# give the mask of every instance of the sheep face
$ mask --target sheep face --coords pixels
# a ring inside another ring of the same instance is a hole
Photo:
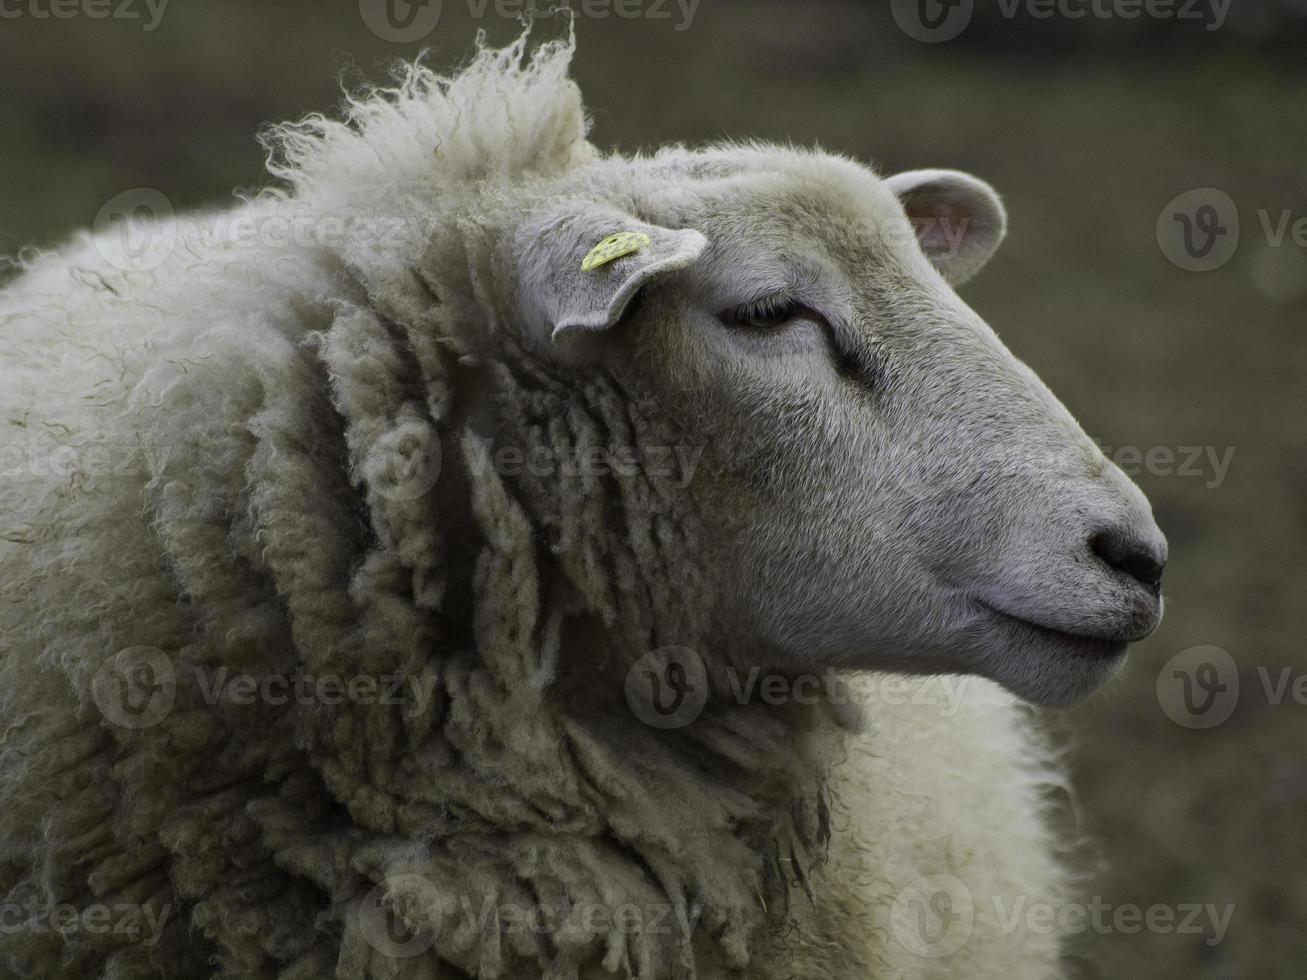
[[[1005,212],[989,185],[955,172],[921,171],[883,179],[846,160],[792,151],[735,149],[593,165],[584,187],[613,187],[605,205],[544,217],[523,273],[529,320],[557,357],[575,363],[600,362],[633,391],[643,391],[705,448],[704,464],[691,488],[720,548],[723,619],[772,668],[800,671],[838,667],[987,675],[1028,700],[1056,706],[1081,699],[1115,673],[1129,643],[1150,634],[1161,618],[1159,581],[1167,547],[1142,493],[1091,441],[1063,405],[951,288],[981,268],[1004,236]],[[579,268],[587,248],[609,232],[626,230],[641,247],[590,272]]]

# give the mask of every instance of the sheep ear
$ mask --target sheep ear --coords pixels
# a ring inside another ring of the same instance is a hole
[[[518,268],[526,317],[537,322],[539,333],[553,340],[573,331],[602,331],[617,325],[637,291],[655,280],[688,266],[702,255],[709,242],[697,230],[672,230],[637,221],[614,209],[600,208],[547,218],[525,233],[526,247]]]
[[[1006,234],[1006,213],[997,192],[987,183],[960,171],[929,169],[905,172],[887,178],[886,183],[899,199],[915,231],[922,250],[950,285],[959,285],[974,276],[989,260]]]

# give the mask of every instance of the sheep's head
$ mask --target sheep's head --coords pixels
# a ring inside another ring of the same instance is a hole
[[[1143,494],[1099,450],[1059,401],[952,289],[985,264],[1005,233],[1005,213],[993,189],[977,179],[948,170],[911,172],[884,179],[844,159],[786,150],[733,148],[699,153],[677,151],[644,161],[605,160],[590,165],[554,191],[518,232],[524,321],[535,349],[581,371],[604,370],[650,398],[707,448],[693,491],[720,551],[723,619],[772,666],[800,671],[840,667],[986,675],[1036,703],[1063,704],[1083,697],[1115,673],[1128,646],[1158,626],[1166,545]],[[631,237],[581,267],[592,246],[615,231]]]

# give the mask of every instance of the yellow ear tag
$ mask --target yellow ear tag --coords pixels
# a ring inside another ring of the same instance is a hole
[[[652,240],[647,234],[636,232],[622,232],[607,237],[594,247],[585,258],[581,267],[583,272],[591,272],[616,260],[638,252],[652,245]]]

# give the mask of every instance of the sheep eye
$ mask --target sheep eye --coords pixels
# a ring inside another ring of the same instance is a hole
[[[738,328],[765,331],[779,330],[798,320],[807,320],[825,324],[825,318],[802,304],[791,300],[781,299],[768,299],[759,303],[747,305],[724,312],[721,316],[722,321],[729,326]]]

